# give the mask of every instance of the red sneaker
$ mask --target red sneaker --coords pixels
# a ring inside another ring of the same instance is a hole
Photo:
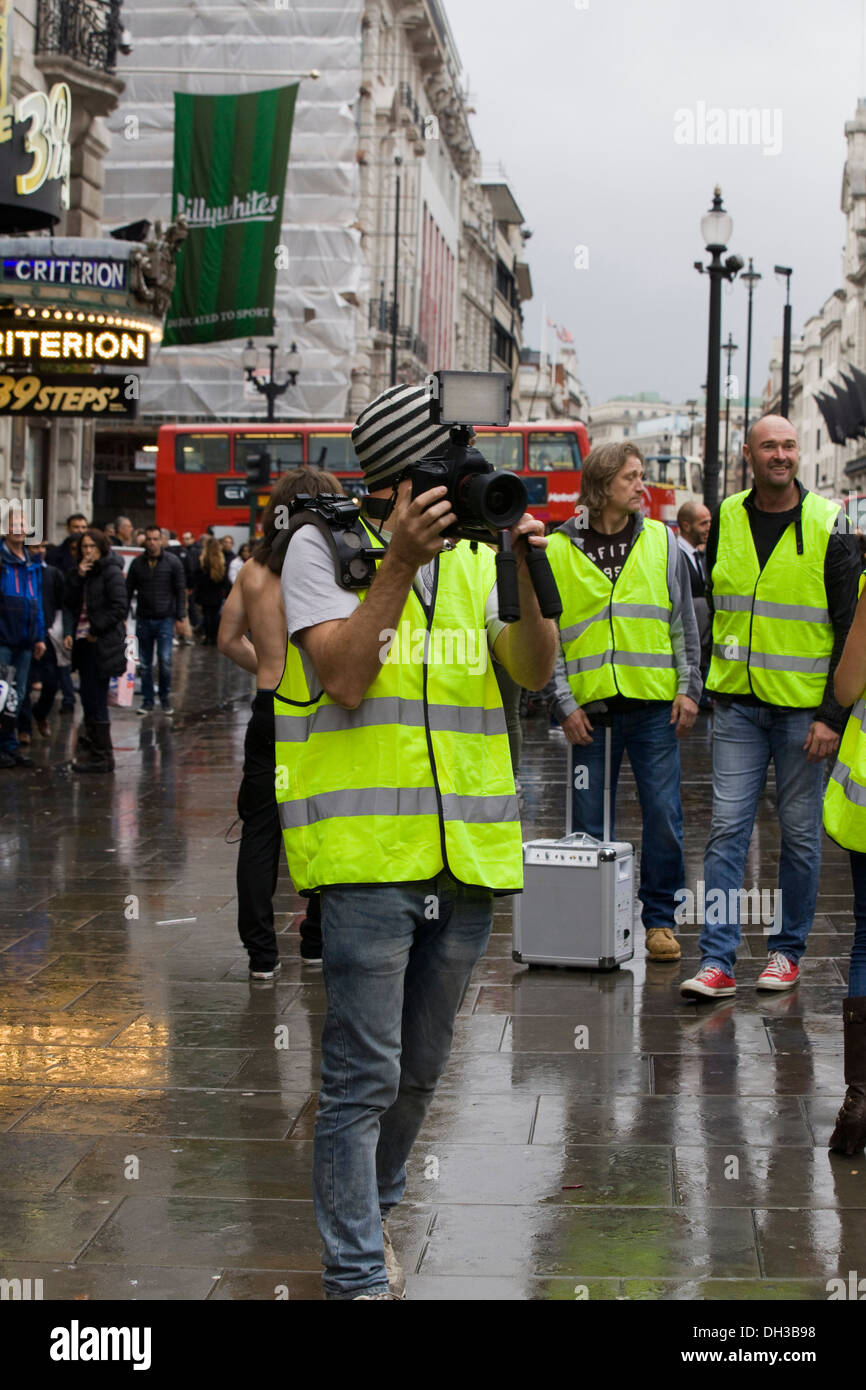
[[[800,974],[798,966],[783,953],[779,951],[770,953],[767,965],[760,975],[755,987],[760,990],[780,991],[789,989],[798,983]]]
[[[708,998],[716,998],[733,995],[736,990],[736,984],[734,978],[727,975],[720,967],[710,965],[701,968],[693,978],[683,982],[680,987],[680,993],[685,997]]]

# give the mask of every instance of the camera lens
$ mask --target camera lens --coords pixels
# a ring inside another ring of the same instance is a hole
[[[506,472],[492,472],[472,475],[466,482],[461,499],[469,513],[484,525],[495,530],[504,530],[515,524],[525,512],[527,503],[526,490],[521,478]]]

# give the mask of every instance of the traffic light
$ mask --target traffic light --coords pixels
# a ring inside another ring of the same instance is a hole
[[[250,494],[261,489],[270,490],[271,462],[270,454],[266,451],[247,455],[246,462],[247,486]]]

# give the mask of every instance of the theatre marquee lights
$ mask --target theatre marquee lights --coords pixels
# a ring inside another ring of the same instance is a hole
[[[149,360],[150,335],[145,328],[133,329],[96,323],[92,326],[86,323],[75,326],[36,319],[31,321],[14,318],[0,317],[0,356],[8,364],[32,362],[85,362],[106,364],[146,366]]]

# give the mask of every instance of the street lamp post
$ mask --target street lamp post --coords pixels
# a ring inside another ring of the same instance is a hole
[[[398,314],[398,287],[401,183],[400,170],[402,163],[402,157],[397,155],[394,159],[396,169],[395,202],[394,256],[393,269],[393,292],[391,338],[390,384],[395,387],[397,380],[397,358]]]
[[[721,257],[729,243],[733,228],[732,219],[723,206],[720,187],[716,187],[711,208],[701,220],[701,232],[712,261],[707,267],[700,260],[694,263],[697,270],[710,275],[710,293],[704,470],[704,503],[712,512],[718,503],[721,340],[721,280],[732,281],[745,262],[738,256],[730,255],[722,262]]]
[[[277,344],[273,343],[267,346],[269,357],[269,377],[263,380],[257,373],[258,354],[253,341],[249,339],[243,352],[242,364],[247,380],[254,385],[257,392],[265,396],[267,400],[267,422],[274,422],[276,400],[286,392],[289,387],[294,387],[301,368],[301,356],[293,340],[285,362],[286,378],[283,382],[276,381],[276,364]],[[257,513],[256,487],[252,484],[250,470],[254,466],[251,459],[248,466],[249,537],[251,542],[254,538]],[[256,474],[261,476],[261,485],[269,488],[270,482],[267,450],[257,461]]]
[[[747,283],[748,291],[747,346],[745,398],[745,413],[743,431],[743,440],[745,444],[748,440],[750,401],[750,383],[753,307],[753,295],[756,284],[762,278],[760,273],[754,271],[752,258],[749,258],[749,270],[742,273],[741,279]],[[744,450],[742,456],[742,487],[745,491],[747,484],[747,465]]]
[[[243,351],[242,364],[247,380],[254,385],[256,390],[267,398],[267,419],[269,423],[275,420],[275,401],[284,394],[289,387],[294,387],[301,367],[301,356],[293,340],[285,363],[286,380],[281,383],[276,381],[276,355],[279,347],[274,343],[267,345],[269,357],[269,371],[267,379],[263,379],[257,374],[258,354],[251,338]]]
[[[787,419],[789,409],[790,387],[791,316],[790,291],[790,280],[792,273],[792,268],[777,265],[773,268],[776,274],[784,277],[786,282],[786,302],[783,315],[783,350],[780,415]]]
[[[723,498],[727,495],[727,485],[729,454],[731,382],[731,362],[733,353],[739,349],[733,342],[732,335],[729,331],[728,341],[723,345],[727,356],[725,391],[725,433],[722,494]]]

